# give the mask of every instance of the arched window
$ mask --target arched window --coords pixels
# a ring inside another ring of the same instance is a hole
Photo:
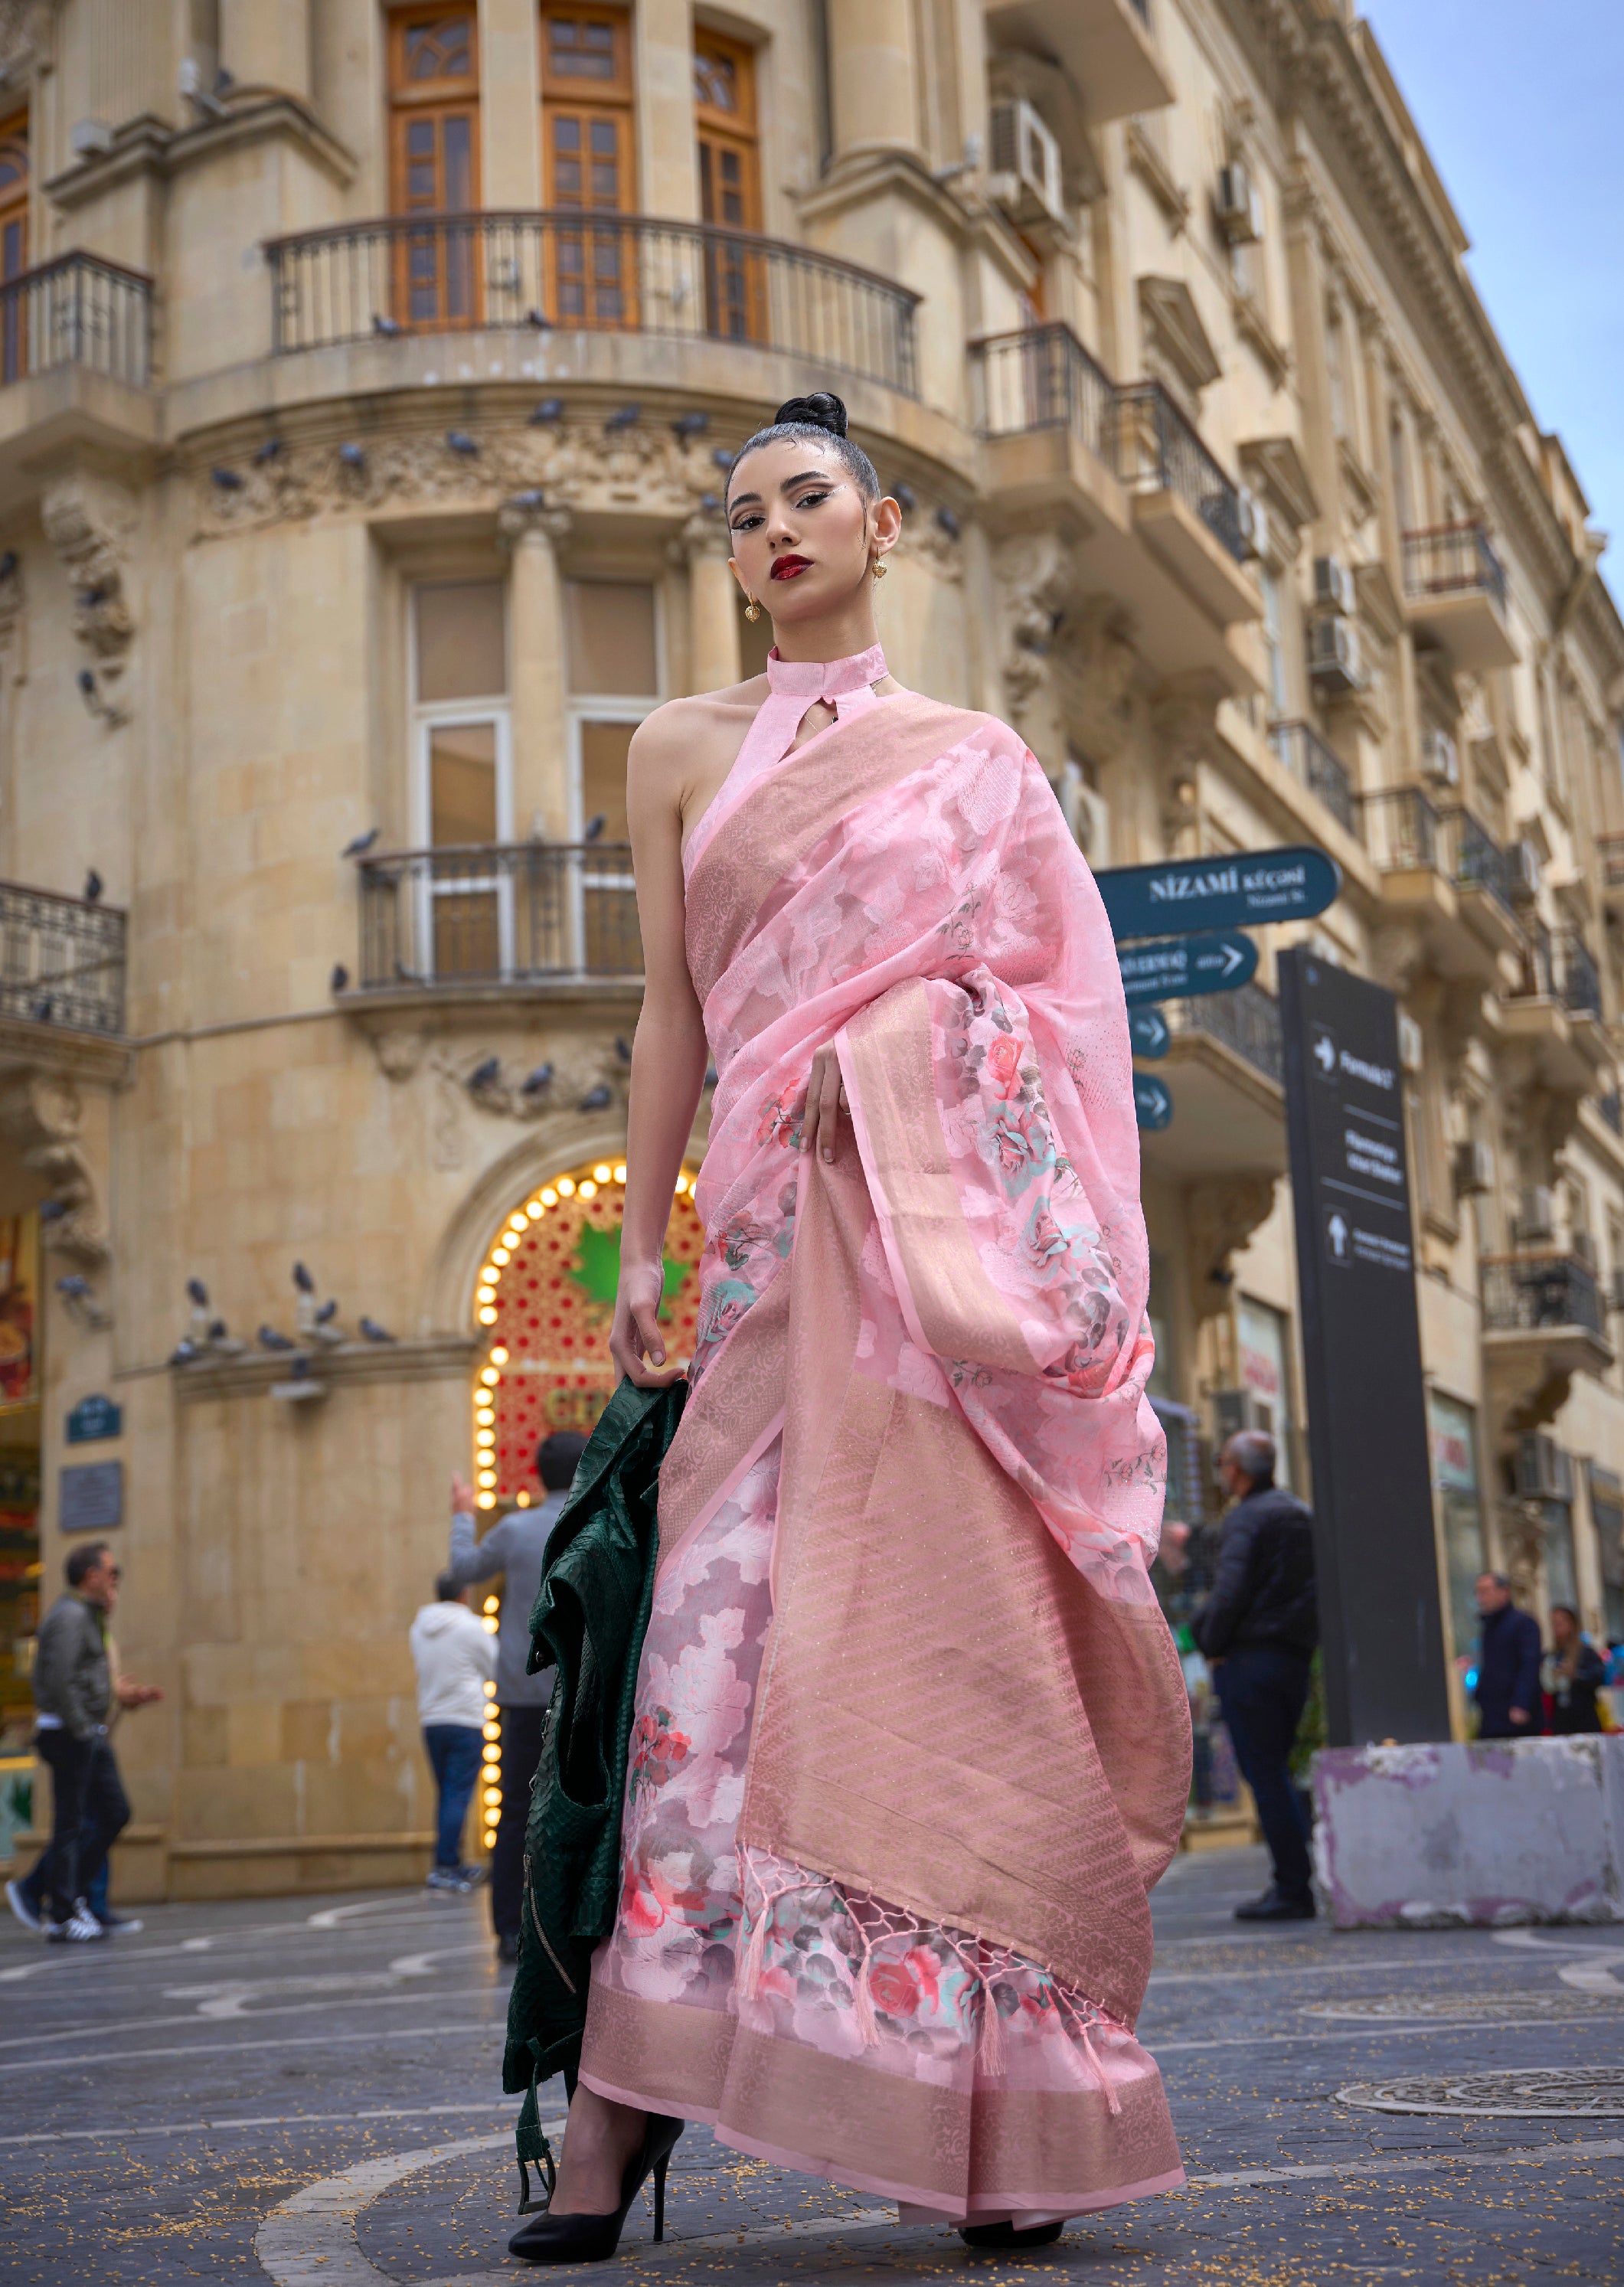
[[[542,57],[543,205],[558,213],[606,218],[601,228],[557,229],[549,236],[548,309],[557,325],[617,328],[635,323],[633,246],[629,235],[606,219],[633,210],[633,102],[630,20],[622,8],[568,4],[544,6],[541,20]]]
[[[424,226],[398,241],[393,291],[395,321],[420,329],[464,327],[479,322],[479,272],[477,226],[449,224],[440,218],[473,212],[479,206],[479,64],[475,9],[439,7],[398,10],[389,20],[392,209],[397,215],[424,217]]]
[[[693,75],[701,218],[727,230],[755,233],[762,228],[754,53],[749,46],[700,27],[695,33]],[[748,247],[725,241],[711,241],[706,255],[707,329],[727,339],[760,339],[765,332],[764,273],[759,257]]]

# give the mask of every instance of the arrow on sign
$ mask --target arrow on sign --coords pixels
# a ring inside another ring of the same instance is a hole
[[[1337,896],[1341,883],[1340,869],[1326,852],[1309,845],[1105,870],[1095,875],[1113,933],[1118,939],[1143,935],[1176,922],[1193,930],[1208,930],[1313,916],[1326,909]]]
[[[1137,1124],[1141,1130],[1159,1130],[1167,1128],[1173,1116],[1173,1098],[1166,1084],[1154,1076],[1136,1072],[1134,1076],[1134,1099]]]
[[[1172,1035],[1166,1020],[1156,1007],[1146,1006],[1133,1009],[1129,1015],[1129,1028],[1132,1053],[1137,1056],[1147,1059],[1160,1058],[1168,1053]]]
[[[1148,940],[1117,947],[1125,995],[1130,1011],[1149,1002],[1232,990],[1248,982],[1256,971],[1258,956],[1256,942],[1240,932],[1226,931],[1181,938]]]

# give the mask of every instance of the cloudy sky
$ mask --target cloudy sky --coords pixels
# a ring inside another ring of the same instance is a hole
[[[1592,522],[1614,536],[1603,567],[1615,597],[1624,599],[1624,0],[1363,0],[1363,4],[1471,241],[1469,267],[1543,429],[1559,431],[1592,506]]]

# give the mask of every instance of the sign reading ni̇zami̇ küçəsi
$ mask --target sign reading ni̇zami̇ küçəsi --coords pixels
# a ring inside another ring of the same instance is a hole
[[[1120,940],[1172,929],[1207,930],[1311,917],[1325,910],[1340,893],[1341,870],[1323,851],[1309,846],[1293,846],[1222,857],[1172,860],[1145,866],[1106,869],[1095,876],[1114,937]]]
[[[1395,1001],[1392,993],[1296,946],[1279,960],[1288,1135],[1314,1500],[1316,1569],[1330,1745],[1446,1740],[1450,1735]]]

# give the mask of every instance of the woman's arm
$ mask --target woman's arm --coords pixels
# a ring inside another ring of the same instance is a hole
[[[609,1344],[620,1371],[642,1387],[661,1388],[678,1378],[678,1368],[665,1368],[665,1344],[658,1317],[663,1289],[663,1242],[676,1184],[702,1088],[708,1053],[701,1011],[689,973],[685,956],[684,884],[681,859],[682,782],[686,748],[680,702],[657,711],[634,733],[628,757],[628,804],[645,968],[644,999],[633,1043],[620,1283]]]

